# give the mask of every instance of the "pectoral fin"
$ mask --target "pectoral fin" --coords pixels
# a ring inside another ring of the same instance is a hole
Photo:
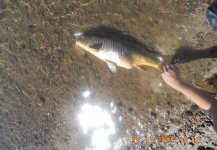
[[[96,43],[92,45],[89,47],[98,51],[99,49],[100,51],[101,46],[102,48],[102,43]]]
[[[110,61],[106,60],[105,60],[111,72],[115,73],[116,71],[116,64]]]

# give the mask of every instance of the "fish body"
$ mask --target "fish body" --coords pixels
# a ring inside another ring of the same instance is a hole
[[[84,34],[77,37],[76,44],[74,45],[78,46],[91,53],[100,59],[105,61],[108,65],[110,69],[114,71],[116,66],[122,67],[128,69],[135,67],[142,70],[146,71],[146,66],[149,66],[162,70],[163,63],[163,59],[162,55],[155,51],[150,50],[146,48],[136,45],[119,37],[108,34],[94,33],[90,33],[92,34]]]

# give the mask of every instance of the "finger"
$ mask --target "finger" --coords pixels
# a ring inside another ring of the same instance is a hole
[[[167,72],[168,71],[166,67],[167,66],[163,66],[163,72]]]
[[[171,69],[175,68],[174,67],[174,65],[170,64],[168,64],[168,68]]]
[[[168,69],[171,71],[173,71],[174,67],[172,64],[168,64]]]
[[[168,64],[166,64],[166,68],[169,69],[170,65]]]
[[[170,70],[168,68],[164,67],[163,70],[165,71],[161,74],[164,74],[168,76],[170,74]]]
[[[171,63],[170,66],[171,68],[175,68],[174,67]]]
[[[170,67],[170,64],[167,64],[166,66],[168,72],[171,68]]]
[[[166,76],[167,75],[163,74],[162,75],[163,80],[165,80]]]
[[[165,82],[169,80],[169,76],[165,75],[167,74],[162,74],[162,77]]]
[[[170,77],[171,75],[172,74],[168,71],[164,73],[166,76]]]

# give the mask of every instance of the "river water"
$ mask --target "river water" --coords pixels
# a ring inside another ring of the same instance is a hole
[[[140,0],[128,1],[122,0],[118,1],[114,0],[109,1],[103,0],[78,0],[74,1],[46,0],[37,1],[29,0],[1,0],[0,5],[0,118],[0,149],[23,149],[27,150],[34,149],[55,149],[62,150],[71,149],[75,150],[90,149],[145,149],[148,144],[139,144],[144,147],[138,147],[137,143],[132,143],[132,135],[137,135],[144,138],[149,137],[157,138],[158,135],[167,133],[172,125],[171,119],[177,123],[181,122],[180,114],[187,110],[193,103],[186,97],[167,86],[161,78],[161,72],[155,69],[145,72],[135,69],[129,70],[119,67],[116,72],[112,73],[104,62],[76,47],[72,34],[103,25],[109,27],[114,28],[132,35],[140,41],[165,55],[175,63],[179,70],[181,78],[192,85],[199,87],[203,86],[206,80],[217,71],[217,65],[216,58],[209,53],[217,43],[217,32],[211,28],[206,20],[205,13],[206,9],[212,4],[213,0],[181,0]]]

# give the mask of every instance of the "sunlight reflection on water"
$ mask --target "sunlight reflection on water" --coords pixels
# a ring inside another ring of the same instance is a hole
[[[111,116],[109,113],[98,106],[94,106],[89,104],[85,104],[84,106],[83,104],[81,111],[78,115],[78,118],[83,127],[84,134],[88,132],[88,130],[92,129],[92,146],[95,147],[95,150],[105,150],[112,146],[111,145],[109,141],[109,136],[115,134],[115,125],[111,118]]]
[[[83,94],[84,98],[86,98],[90,96],[90,91],[85,91]]]

